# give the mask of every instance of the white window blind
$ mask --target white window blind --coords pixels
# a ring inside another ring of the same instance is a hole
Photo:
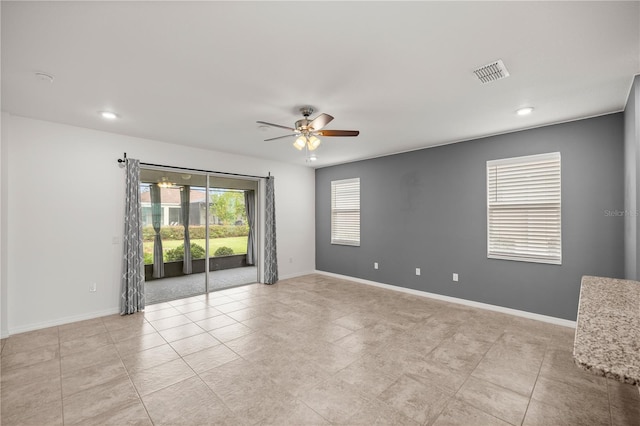
[[[539,155],[487,161],[487,210],[488,232],[488,257],[492,258],[554,264],[561,264],[561,163],[560,152]]]
[[[360,246],[360,178],[354,178],[352,179],[340,180],[331,182],[331,243],[334,244]]]

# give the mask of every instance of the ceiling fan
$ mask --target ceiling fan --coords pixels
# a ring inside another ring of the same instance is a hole
[[[269,141],[291,137],[297,137],[293,145],[296,149],[301,150],[306,147],[309,151],[313,151],[320,145],[321,141],[317,136],[338,137],[354,137],[359,135],[359,131],[355,130],[321,130],[335,118],[323,113],[313,119],[308,118],[314,111],[312,107],[306,106],[299,109],[304,118],[296,121],[294,127],[290,127],[261,121],[256,122],[260,124],[289,130],[293,132],[292,134],[273,138],[265,139],[265,141]]]

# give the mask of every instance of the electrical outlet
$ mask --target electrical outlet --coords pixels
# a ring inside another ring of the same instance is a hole
[[[90,283],[89,288],[89,292],[96,292],[97,290],[97,283],[93,282],[95,283]]]
[[[374,269],[377,269],[375,270],[379,269],[379,267],[378,262],[374,262]]]
[[[452,279],[454,282],[458,282],[459,278],[459,277],[457,273],[453,273]]]
[[[291,256],[289,259],[289,263],[293,263],[293,259]]]
[[[421,270],[420,268],[416,268],[416,276],[420,276],[421,274]]]
[[[112,239],[112,244],[116,245],[120,243],[120,240],[118,236],[114,236]]]

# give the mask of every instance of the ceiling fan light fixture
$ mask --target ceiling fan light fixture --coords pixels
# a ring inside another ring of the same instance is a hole
[[[303,135],[299,136],[293,144],[293,145],[296,149],[301,150],[304,148],[307,143],[307,140],[305,136]]]
[[[318,148],[321,143],[321,140],[315,136],[313,134],[309,139],[308,137],[308,141],[307,145],[309,150],[312,151]]]

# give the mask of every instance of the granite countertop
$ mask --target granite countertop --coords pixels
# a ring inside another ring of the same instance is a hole
[[[595,374],[615,379],[622,382],[640,386],[640,282],[635,281],[588,276],[583,276],[581,283],[581,288],[573,356],[578,366]]]

